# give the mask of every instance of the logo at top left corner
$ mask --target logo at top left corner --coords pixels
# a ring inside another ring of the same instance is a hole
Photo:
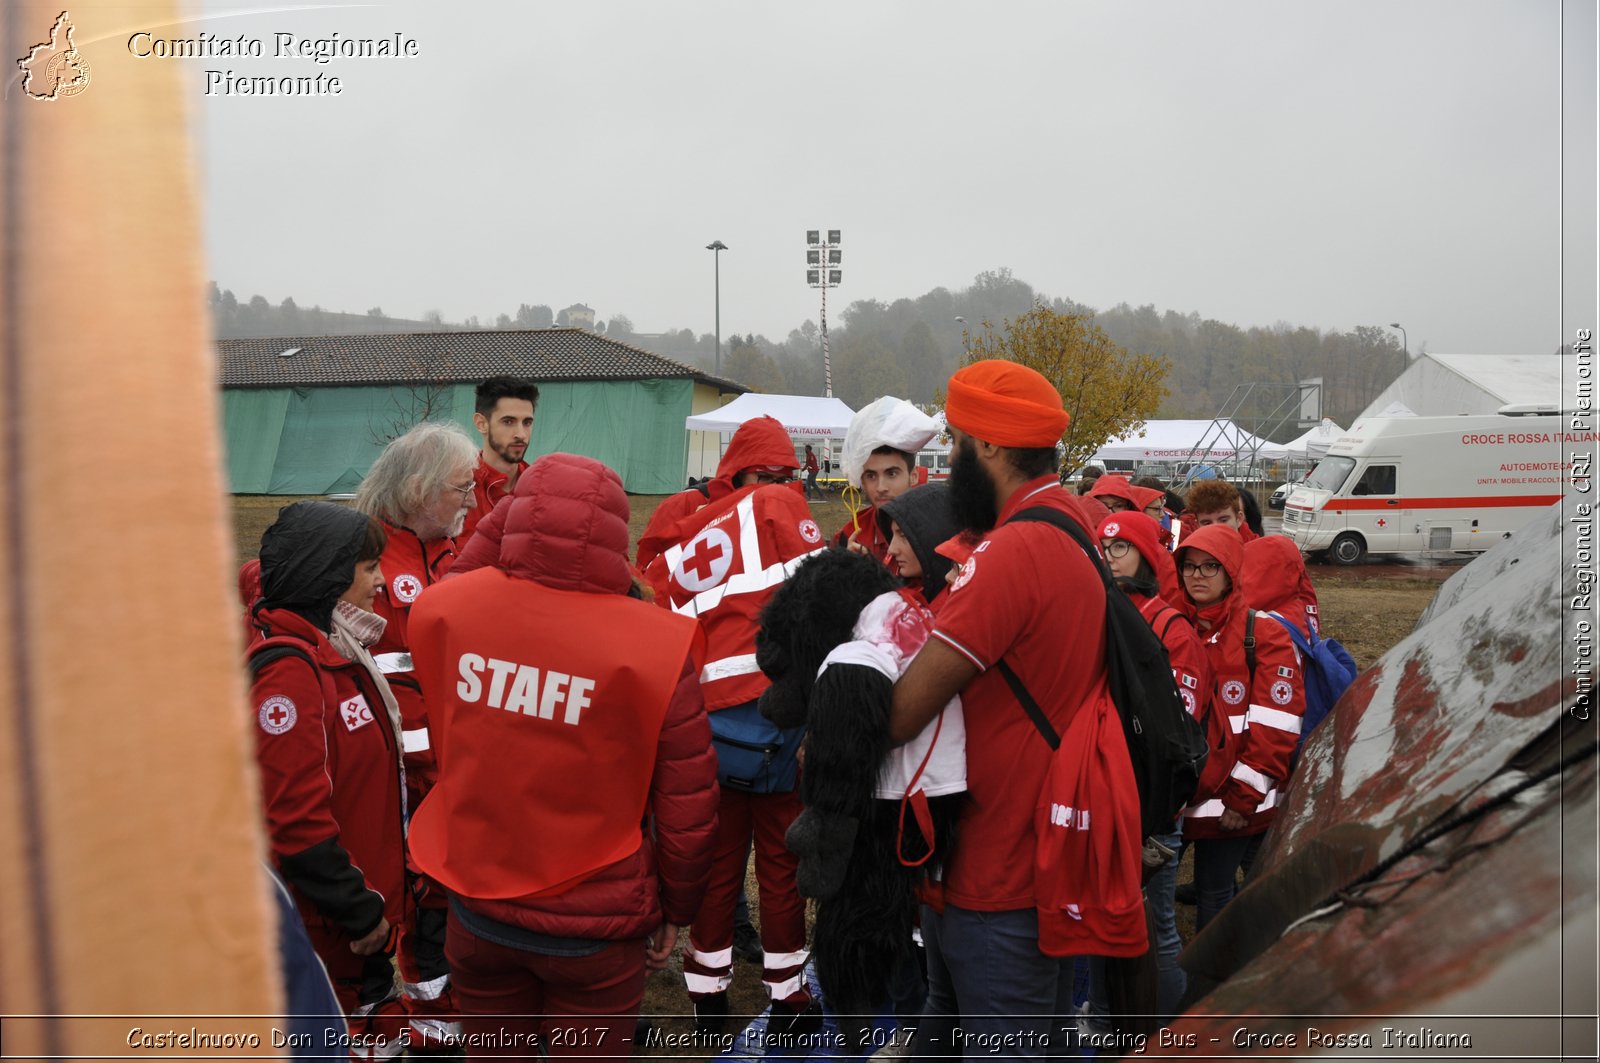
[[[26,54],[17,60],[17,66],[22,73],[21,87],[26,96],[35,100],[50,102],[80,94],[88,87],[90,80],[90,66],[73,42],[75,27],[68,11],[63,10],[52,25],[48,39],[31,47]]]

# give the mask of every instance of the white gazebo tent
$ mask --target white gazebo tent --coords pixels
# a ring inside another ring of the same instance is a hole
[[[1283,446],[1255,436],[1230,420],[1173,419],[1149,421],[1102,446],[1091,458],[1091,462],[1110,469],[1115,462],[1120,467],[1154,464],[1171,465],[1182,462],[1231,463],[1280,459],[1284,453]]]
[[[685,422],[686,431],[698,434],[699,447],[691,446],[690,467],[699,469],[690,475],[711,475],[732,434],[746,421],[761,416],[772,416],[782,424],[789,435],[810,442],[821,442],[825,448],[843,439],[855,412],[838,398],[828,397],[747,393],[716,409],[689,416]],[[719,437],[716,446],[710,444],[712,433]],[[697,436],[691,435],[691,445]]]
[[[1320,461],[1334,441],[1345,431],[1330,418],[1324,418],[1321,423],[1313,427],[1300,436],[1284,445],[1284,456],[1288,466],[1284,477],[1286,481],[1295,481],[1312,465]]]
[[[1324,418],[1320,424],[1313,427],[1300,436],[1284,445],[1285,455],[1290,461],[1301,462],[1314,462],[1321,459],[1335,440],[1343,433],[1344,429],[1339,426],[1330,418]]]

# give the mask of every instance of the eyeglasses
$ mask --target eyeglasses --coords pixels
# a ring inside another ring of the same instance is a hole
[[[1223,565],[1219,562],[1214,560],[1197,564],[1184,562],[1179,567],[1181,572],[1185,577],[1198,576],[1205,578],[1212,578],[1222,571]]]
[[[1107,542],[1102,545],[1102,552],[1107,558],[1119,559],[1127,555],[1133,548],[1133,544],[1125,540],[1118,539]]]
[[[470,482],[463,486],[448,484],[444,485],[450,489],[461,493],[464,500],[472,495],[475,489],[475,482]]]

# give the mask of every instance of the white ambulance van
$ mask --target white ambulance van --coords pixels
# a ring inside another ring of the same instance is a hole
[[[1505,407],[1495,415],[1363,417],[1338,439],[1305,482],[1294,486],[1286,499],[1282,529],[1305,553],[1325,553],[1328,559],[1341,565],[1357,565],[1369,554],[1485,551],[1523,526],[1582,481],[1586,488],[1597,433],[1570,429],[1571,418],[1554,407]]]

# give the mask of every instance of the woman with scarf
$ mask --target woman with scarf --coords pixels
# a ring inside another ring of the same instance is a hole
[[[1234,896],[1236,870],[1248,864],[1275,816],[1306,707],[1299,656],[1287,632],[1273,620],[1252,615],[1242,581],[1245,545],[1238,532],[1224,523],[1203,526],[1184,539],[1175,556],[1185,595],[1182,607],[1193,617],[1212,669],[1214,696],[1205,722],[1211,751],[1193,801],[1183,810],[1185,840],[1194,844],[1198,928],[1203,928]]]
[[[251,702],[271,858],[287,884],[351,1023],[353,1035],[381,1042],[400,1031],[377,1024],[378,1013],[399,1014],[392,958],[396,934],[408,915],[403,830],[405,811],[397,702],[366,648],[380,638],[385,621],[369,610],[383,576],[378,565],[387,537],[377,520],[328,502],[299,502],[285,508],[263,535],[259,561],[241,572],[241,589],[253,600],[247,661],[252,677]]]

